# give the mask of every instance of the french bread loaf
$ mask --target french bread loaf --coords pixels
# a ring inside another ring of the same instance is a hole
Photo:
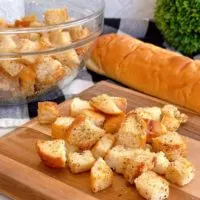
[[[111,78],[120,82],[130,87],[143,92],[190,109],[200,113],[200,61],[196,61],[178,54],[141,41],[126,35],[109,34],[99,37],[93,47],[91,57],[87,62],[87,67],[93,71]]]

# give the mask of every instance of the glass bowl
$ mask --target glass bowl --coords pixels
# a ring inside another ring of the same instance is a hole
[[[42,95],[53,89],[57,86],[64,87],[72,81],[78,74],[81,68],[85,65],[85,61],[89,55],[91,47],[94,41],[101,33],[103,28],[104,8],[104,1],[102,0],[42,0],[24,0],[24,19],[19,19],[9,24],[3,20],[0,20],[0,104],[10,104],[36,100]],[[68,10],[65,14],[63,10]]]

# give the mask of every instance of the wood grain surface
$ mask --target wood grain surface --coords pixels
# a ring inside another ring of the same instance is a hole
[[[34,119],[0,139],[0,192],[14,199],[33,200],[79,200],[77,199],[86,200],[100,199],[109,200],[138,200],[142,199],[136,191],[134,186],[128,184],[122,176],[115,174],[113,186],[104,191],[94,194],[91,191],[89,185],[89,173],[84,173],[76,175],[72,174],[67,168],[61,170],[48,168],[41,163],[40,159],[36,153],[35,146],[36,139],[49,139],[50,131],[51,127],[38,124],[37,119]],[[196,175],[194,180],[186,186],[181,188],[172,185],[170,191],[170,200],[200,200],[200,192],[199,188],[200,178],[200,161],[199,157],[200,147],[200,117],[196,114],[185,109],[179,108],[189,115],[189,122],[181,127],[179,133],[186,136],[186,140],[188,144],[189,159],[194,163],[196,170]],[[79,96],[84,99],[89,99],[94,96],[99,94],[106,93],[110,95],[127,97],[128,102],[128,110],[134,109],[135,107],[142,106],[161,106],[167,102],[165,102],[146,95],[105,82],[101,82],[80,94]],[[68,111],[70,100],[63,102],[59,107],[62,116],[68,115]]]

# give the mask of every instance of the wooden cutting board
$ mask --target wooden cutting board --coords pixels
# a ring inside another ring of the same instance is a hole
[[[14,199],[33,200],[93,200],[97,199],[110,200],[138,200],[142,199],[135,190],[134,186],[130,185],[124,180],[122,176],[116,174],[114,178],[113,186],[104,191],[94,194],[90,191],[89,182],[89,173],[84,173],[77,175],[72,174],[68,169],[57,170],[48,168],[42,164],[35,150],[35,143],[37,139],[49,139],[50,131],[50,126],[40,126],[35,118],[26,124],[0,139],[0,192]],[[170,193],[170,200],[200,200],[200,161],[199,157],[200,149],[200,117],[196,115],[196,114],[185,109],[180,109],[189,115],[189,122],[180,128],[180,133],[186,137],[189,149],[189,159],[194,163],[196,170],[196,175],[194,180],[186,186],[181,188],[175,186],[171,186]],[[84,99],[89,99],[94,96],[99,94],[106,93],[110,95],[126,97],[128,101],[128,110],[141,106],[161,106],[167,102],[165,102],[149,96],[105,82],[101,82],[81,93],[79,96]],[[63,116],[67,116],[70,100],[60,104],[60,110]]]

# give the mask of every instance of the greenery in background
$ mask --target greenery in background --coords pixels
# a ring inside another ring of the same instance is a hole
[[[167,41],[170,45],[182,53],[186,55],[192,55],[196,53],[200,53],[200,0],[157,0],[154,18],[157,26],[160,30]]]

